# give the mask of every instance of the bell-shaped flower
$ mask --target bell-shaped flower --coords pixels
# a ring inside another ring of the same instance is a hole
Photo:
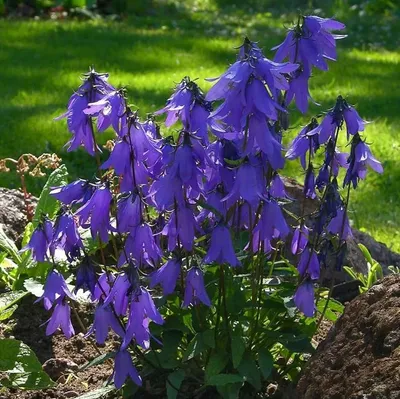
[[[178,206],[171,214],[168,222],[162,231],[162,234],[168,237],[168,250],[173,251],[179,242],[186,251],[191,251],[193,246],[195,236],[195,232],[198,228],[196,220],[194,216],[193,211],[190,207],[186,206]]]
[[[122,137],[122,123],[121,119],[125,113],[125,100],[123,94],[119,89],[108,93],[101,99],[95,102],[89,103],[86,109],[82,110],[85,114],[97,117],[97,128],[99,132],[102,132],[111,126],[118,135]]]
[[[284,183],[282,179],[278,173],[275,173],[271,181],[269,189],[269,193],[272,197],[277,198],[288,198],[288,196],[285,189]]]
[[[75,333],[74,329],[71,322],[71,317],[70,312],[71,314],[70,306],[65,302],[64,298],[61,297],[56,300],[56,304],[51,317],[48,322],[46,329],[46,335],[51,335],[59,328],[61,329],[67,339],[71,338]]]
[[[338,235],[340,240],[345,240],[349,237],[353,237],[352,230],[350,226],[347,213],[342,205],[341,207],[337,209],[337,213],[336,217],[332,218],[330,222],[327,227],[328,232],[332,234]]]
[[[185,287],[184,300],[182,306],[185,308],[191,305],[194,306],[201,302],[210,308],[211,302],[208,296],[206,289],[204,285],[204,280],[202,271],[198,267],[193,267],[188,271],[185,282]]]
[[[134,259],[141,266],[147,263],[148,265],[153,266],[161,259],[162,253],[155,240],[152,230],[148,224],[144,223],[132,228],[126,240],[124,250],[122,251],[117,264],[119,268],[126,263],[129,263],[129,260]]]
[[[182,181],[177,177],[173,177],[169,173],[160,177],[158,180],[154,181],[150,189],[149,195],[158,211],[171,210],[175,205],[175,203],[179,205],[184,204],[184,200],[183,191]]]
[[[105,300],[105,298],[109,295],[111,288],[110,284],[114,284],[113,283],[115,279],[113,274],[104,272],[99,277],[95,286],[93,296],[92,294],[92,299],[95,300]]]
[[[126,331],[122,344],[122,349],[127,348],[133,338],[135,338],[136,342],[144,348],[142,349],[148,349],[150,345],[150,333],[148,327],[149,319],[159,325],[164,324],[164,320],[158,311],[149,292],[145,288],[141,287],[139,291],[135,294],[130,306],[130,309]]]
[[[74,93],[69,100],[67,112],[55,119],[58,120],[66,117],[68,128],[72,135],[72,139],[68,143],[68,151],[73,151],[82,145],[89,154],[93,156],[99,148],[95,146],[92,123],[90,118],[84,111],[90,102],[95,102],[101,100],[108,92],[116,90],[107,82],[108,74],[100,74],[92,69],[88,74],[84,75],[85,79],[83,83]]]
[[[129,352],[125,350],[120,350],[115,357],[115,362],[113,376],[114,383],[116,388],[119,389],[123,386],[128,376],[136,385],[141,386],[142,384],[142,380],[135,367],[132,362],[132,358]]]
[[[71,204],[86,203],[90,198],[93,192],[93,188],[87,180],[80,179],[64,186],[54,187],[51,188],[50,194],[55,198],[64,204],[70,205]]]
[[[117,230],[119,233],[123,233],[131,231],[135,227],[139,225],[142,221],[142,202],[140,196],[137,191],[132,191],[121,196],[117,203]]]
[[[295,255],[301,253],[305,248],[308,242],[309,236],[309,232],[310,230],[304,224],[295,228],[291,243],[291,251],[293,255]]]
[[[265,187],[263,186],[262,171],[259,164],[254,164],[250,162],[245,162],[240,166],[238,168],[234,184],[230,192],[221,200],[226,201],[230,200],[230,201],[234,202],[241,198],[253,205],[261,199],[265,199]]]
[[[70,297],[71,299],[75,299],[67,286],[66,282],[61,274],[57,270],[52,270],[48,275],[45,282],[44,287],[44,293],[34,302],[37,303],[43,299],[43,304],[45,309],[49,310],[57,299],[62,299],[66,296]]]
[[[175,289],[177,280],[181,272],[182,265],[182,261],[176,258],[172,258],[167,261],[164,265],[150,275],[150,289],[154,288],[157,284],[161,285],[163,289],[163,293],[165,296],[173,293]]]
[[[350,156],[348,160],[349,166],[346,174],[344,180],[344,185],[348,185],[352,183],[354,188],[356,188],[359,180],[361,179],[365,179],[367,172],[367,166],[369,166],[375,171],[379,173],[383,173],[383,168],[381,163],[373,156],[371,151],[369,147],[365,142],[361,140],[360,136],[357,134],[353,137],[351,152]]]
[[[303,191],[306,198],[308,198],[312,199],[316,198],[315,185],[315,179],[314,170],[312,164],[310,164],[307,170],[305,177],[304,186]]]
[[[218,224],[213,230],[211,237],[210,246],[208,251],[204,259],[204,263],[210,263],[215,262],[219,264],[227,263],[233,267],[240,266],[241,264],[237,258],[233,246],[230,231],[227,227],[222,224]]]
[[[320,265],[317,254],[311,246],[307,245],[307,246],[301,255],[297,268],[301,276],[304,277],[307,273],[313,281],[318,279],[320,275]]]
[[[76,274],[76,286],[74,291],[75,293],[80,289],[85,291],[89,291],[92,295],[93,299],[95,299],[94,296],[97,282],[97,278],[93,263],[91,261],[89,257],[85,257],[80,264],[77,269]]]
[[[364,131],[366,122],[361,118],[355,108],[347,104],[347,101],[345,108],[344,106],[343,115],[346,125],[348,138],[349,136],[350,135],[354,135],[359,132]]]
[[[294,296],[294,302],[296,306],[305,316],[309,317],[313,317],[315,312],[314,293],[314,289],[313,285],[311,281],[306,281],[298,287]]]
[[[44,221],[38,224],[38,225],[33,232],[28,244],[20,250],[23,252],[31,249],[32,256],[35,261],[40,262],[44,262],[46,259],[53,235],[53,225],[49,219],[44,219]]]
[[[309,80],[311,76],[311,72],[310,68],[307,64],[304,65],[296,71],[292,73],[291,78],[289,82],[289,88],[286,95],[285,102],[286,106],[288,106],[294,98],[297,109],[304,114],[308,111],[309,104],[309,100],[313,100],[309,91]]]
[[[101,185],[97,187],[89,201],[76,211],[76,215],[79,217],[80,223],[83,227],[90,217],[90,227],[92,238],[96,239],[98,235],[102,242],[108,242],[108,232],[110,228],[110,208],[112,199],[112,195],[109,188],[105,185]]]
[[[72,214],[67,211],[63,211],[57,218],[54,225],[54,230],[53,239],[51,245],[51,252],[54,253],[55,249],[59,248],[63,249],[66,255],[68,260],[71,261],[79,257],[81,249],[84,247],[78,231],[78,227]]]
[[[95,332],[96,341],[98,344],[103,345],[107,338],[110,328],[123,339],[125,333],[121,325],[114,314],[112,310],[110,305],[104,307],[103,304],[99,303],[96,308],[94,316],[94,321],[88,332],[85,336],[86,337]]]

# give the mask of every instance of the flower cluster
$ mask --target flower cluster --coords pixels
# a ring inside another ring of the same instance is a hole
[[[280,173],[285,163],[282,140],[290,102],[294,97],[301,112],[307,111],[309,98],[308,83],[312,68],[327,69],[326,59],[336,60],[335,40],[340,37],[329,32],[343,29],[345,25],[333,20],[310,16],[302,19],[277,49],[274,61],[267,59],[258,45],[246,38],[234,63],[216,81],[206,96],[195,82],[186,77],[178,84],[165,106],[156,115],[166,114],[165,126],[178,126],[176,138],[162,136],[153,114],[143,121],[127,104],[125,90],[113,88],[108,82],[108,75],[91,70],[71,98],[65,115],[72,137],[67,150],[72,151],[82,146],[91,156],[100,151],[96,142],[95,125],[99,133],[111,127],[117,135],[109,158],[99,167],[99,179],[94,181],[78,180],[62,187],[54,187],[50,193],[62,204],[54,221],[44,218],[36,228],[26,249],[30,249],[35,260],[52,262],[54,267],[48,276],[42,298],[46,309],[54,309],[46,329],[49,335],[60,327],[68,339],[74,332],[70,319],[70,303],[74,297],[63,277],[56,269],[56,250],[63,253],[76,272],[75,289],[87,291],[96,307],[93,324],[87,334],[93,334],[98,344],[103,344],[111,330],[120,337],[120,347],[115,357],[114,382],[118,389],[128,376],[139,386],[142,382],[130,355],[132,349],[149,350],[152,341],[151,322],[162,326],[164,319],[156,304],[154,292],[180,296],[182,308],[191,308],[201,303],[210,308],[213,304],[207,289],[206,271],[209,265],[237,270],[255,259],[275,259],[277,248],[291,237],[291,252],[299,256],[298,269],[300,282],[293,301],[306,316],[314,316],[314,282],[318,280],[328,241],[335,235],[341,244],[351,233],[347,216],[347,202],[341,198],[337,181],[341,167],[347,169],[343,185],[356,187],[359,180],[365,178],[367,164],[380,173],[382,168],[360,135],[366,124],[342,96],[319,124],[314,117],[293,141],[286,153],[286,159],[300,158],[305,174],[304,192],[306,197],[315,199],[318,190],[323,192],[318,211],[309,218],[301,215],[298,226],[290,226],[284,216],[284,204],[291,200],[286,193]],[[338,135],[345,125],[351,141],[351,155],[340,153],[337,148]],[[86,229],[89,233],[102,260],[85,250],[81,236]],[[325,157],[317,175],[313,161],[315,152],[325,145]],[[115,251],[111,257],[104,253],[106,243]],[[246,232],[246,242],[237,239],[241,232]]]

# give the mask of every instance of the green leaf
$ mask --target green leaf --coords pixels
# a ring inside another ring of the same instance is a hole
[[[28,244],[33,233],[34,229],[32,222],[29,222],[26,226],[24,230],[22,241],[22,248],[26,245]]]
[[[24,291],[9,291],[11,292],[7,292],[0,295],[0,320],[5,320],[11,316],[16,309],[17,307],[17,302],[21,300],[24,297],[29,294],[28,292]],[[9,309],[13,309],[12,311]]]
[[[250,353],[246,353],[237,369],[240,375],[253,386],[257,391],[261,390],[261,377],[260,372],[255,361],[251,356]]]
[[[221,385],[217,386],[217,390],[223,399],[235,399],[239,398],[239,394],[240,390],[243,385],[242,381],[239,383],[229,384],[225,385]]]
[[[67,169],[65,165],[61,165],[61,166],[52,172],[49,177],[40,195],[33,220],[33,227],[36,228],[41,219],[42,215],[48,215],[49,218],[53,218],[58,211],[60,206],[58,202],[55,198],[50,195],[50,191],[52,187],[66,185],[68,181],[68,174]]]
[[[231,339],[232,343],[231,348],[232,346],[232,356],[233,368],[237,368],[241,362],[243,355],[245,351],[245,343],[242,337],[238,335],[232,335]]]
[[[18,249],[14,242],[6,235],[1,224],[0,225],[0,248],[7,252],[12,258],[13,259],[15,263],[19,264],[21,261],[21,257],[18,251]]]
[[[372,265],[374,262],[372,257],[368,249],[363,244],[359,243],[358,246],[363,254],[363,255],[367,262],[368,262]]]
[[[210,358],[207,366],[205,370],[205,378],[206,382],[213,376],[219,374],[226,366],[228,362],[229,357],[225,354],[219,353],[214,353]]]
[[[116,390],[115,386],[105,386],[107,387],[102,387],[93,391],[89,392],[78,397],[75,399],[98,399],[103,398],[109,393],[115,390]]]
[[[210,329],[202,333],[202,338],[204,342],[205,345],[213,349],[215,348],[215,334],[214,329]]]
[[[274,360],[271,354],[268,350],[262,349],[260,349],[258,355],[258,361],[260,368],[262,374],[265,379],[269,378],[270,375],[273,369]]]
[[[79,371],[82,371],[88,368],[99,365],[103,363],[107,360],[114,357],[116,353],[114,350],[113,352],[109,352],[98,356],[90,361],[79,368]]]
[[[187,347],[182,360],[186,361],[191,359],[199,354],[206,349],[206,347],[200,333],[195,335],[195,336],[192,340]]]
[[[185,371],[180,369],[175,371],[168,376],[168,381],[166,382],[167,392],[167,398],[170,399],[176,399],[180,388],[183,381],[185,377]],[[167,382],[169,381],[170,383]],[[173,386],[170,385],[172,384]]]
[[[300,334],[301,335],[284,334],[279,340],[286,348],[293,352],[300,353],[313,353],[315,350],[311,343],[310,338],[304,335]]]
[[[7,376],[1,380],[1,384],[6,387],[12,388],[29,389],[42,389],[54,386],[54,383],[47,374],[43,371],[40,363],[36,356],[30,348],[22,342],[14,339],[0,339],[0,371],[6,372]]]
[[[43,287],[45,286],[41,283],[32,278],[30,278],[24,281],[24,286],[26,290],[32,294],[37,297],[41,297],[44,291]]]
[[[3,321],[9,319],[18,307],[18,305],[13,305],[5,309],[1,309],[0,312],[0,321]]]
[[[210,385],[219,386],[223,386],[228,384],[241,383],[245,380],[240,375],[236,374],[219,374],[213,376],[209,379],[207,384]]]

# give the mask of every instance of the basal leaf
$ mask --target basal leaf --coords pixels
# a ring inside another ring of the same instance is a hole
[[[211,377],[220,373],[224,369],[228,362],[229,357],[225,354],[219,353],[214,353],[210,358],[206,368],[205,371],[205,380],[208,381]]]
[[[179,369],[170,374],[169,373],[168,380],[166,383],[167,393],[167,398],[170,399],[176,399],[180,388],[185,377],[185,373],[184,370]]]
[[[260,368],[262,374],[265,379],[269,378],[270,375],[273,369],[274,360],[271,354],[268,350],[262,349],[260,349],[258,355],[258,361]]]
[[[233,368],[237,368],[241,362],[243,354],[244,354],[245,350],[245,343],[242,337],[238,335],[232,335],[232,346],[231,344],[232,350],[232,356]]]
[[[219,374],[213,376],[209,379],[207,384],[210,385],[219,386],[223,386],[228,384],[241,383],[244,381],[243,377],[237,374]]]

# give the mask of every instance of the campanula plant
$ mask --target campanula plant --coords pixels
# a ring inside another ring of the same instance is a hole
[[[335,104],[321,116],[313,116],[286,149],[282,144],[292,103],[304,114],[312,100],[308,86],[314,68],[327,72],[329,63],[337,59],[336,40],[346,37],[335,33],[346,28],[341,22],[314,16],[301,16],[270,60],[257,43],[245,38],[232,65],[216,79],[208,92],[204,93],[196,82],[185,76],[178,84],[163,108],[144,120],[128,103],[126,90],[113,87],[108,81],[108,75],[91,69],[70,99],[65,117],[71,136],[67,151],[85,150],[97,160],[98,176],[90,181],[80,180],[52,188],[51,195],[61,205],[55,216],[42,215],[24,251],[31,251],[34,260],[49,263],[49,271],[41,298],[51,314],[45,333],[52,334],[59,328],[68,339],[75,333],[70,317],[76,293],[86,291],[95,311],[87,336],[102,345],[112,333],[120,345],[112,356],[115,365],[109,376],[117,389],[123,388],[127,396],[153,375],[176,397],[183,383],[195,387],[196,392],[218,391],[222,397],[237,397],[246,389],[256,395],[265,381],[282,379],[295,380],[305,360],[304,355],[313,351],[310,339],[330,302],[328,297],[323,311],[315,305],[320,292],[319,279],[329,257],[336,259],[335,267],[342,268],[346,252],[346,239],[352,234],[347,213],[351,191],[366,177],[368,167],[382,174],[382,165],[373,155],[364,135],[366,123],[352,106],[339,93]],[[311,199],[320,198],[315,212],[297,215],[293,226],[288,222],[286,205],[293,200],[286,192],[282,172],[287,161],[299,159],[304,172],[304,196]],[[98,133],[108,128],[114,130],[115,138],[106,162],[99,162]],[[174,137],[168,135],[155,119],[165,115],[165,126],[176,130]],[[348,142],[350,153],[341,152],[338,145],[341,134]],[[69,268],[60,268],[56,254],[61,252]],[[322,165],[315,157],[318,152],[324,153]],[[66,277],[75,282],[75,289],[69,288]],[[290,263],[284,256],[290,251],[294,257]]]

